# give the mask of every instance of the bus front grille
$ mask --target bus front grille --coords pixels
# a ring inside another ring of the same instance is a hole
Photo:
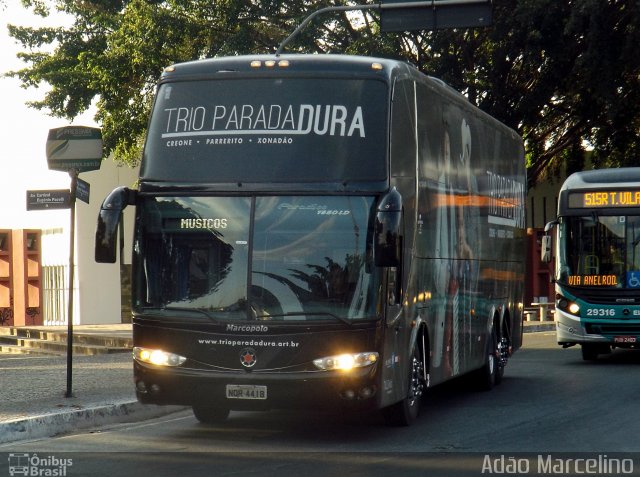
[[[612,335],[610,336],[619,335],[640,335],[640,324],[603,324],[605,325],[597,324],[586,324],[585,328],[586,328],[587,333],[591,334]]]

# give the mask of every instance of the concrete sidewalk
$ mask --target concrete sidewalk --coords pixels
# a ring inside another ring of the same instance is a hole
[[[184,408],[172,406],[141,405],[135,399],[131,353],[123,353],[88,355],[74,355],[71,379],[72,397],[66,397],[67,385],[67,358],[63,355],[32,355],[0,354],[0,444],[51,436],[76,430],[110,423],[142,420],[175,412]],[[90,334],[94,336],[103,336],[105,341],[114,336],[131,336],[131,325],[91,325],[74,327],[74,340],[77,335]],[[555,331],[554,322],[525,322],[525,332]]]
[[[66,397],[68,385],[67,358],[65,354],[30,354],[0,353],[0,444],[51,436],[101,424],[139,420],[166,414],[182,408],[171,406],[143,406],[136,401],[134,389],[131,352],[88,355],[74,353],[72,361],[71,385],[72,397]],[[74,327],[74,342],[88,336],[95,340],[108,342],[115,337],[131,337],[131,325],[89,325]],[[40,327],[49,332],[65,332],[67,327]]]

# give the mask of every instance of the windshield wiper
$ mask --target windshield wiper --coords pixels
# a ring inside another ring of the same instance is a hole
[[[180,307],[169,307],[163,306],[159,307],[155,306],[148,306],[146,307],[141,307],[142,310],[156,310],[172,312],[182,312],[197,313],[205,316],[212,321],[217,323],[218,321],[212,314],[205,310],[196,308]]]

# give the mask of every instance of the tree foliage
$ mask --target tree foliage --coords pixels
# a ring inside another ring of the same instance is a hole
[[[335,13],[312,22],[287,48],[288,52],[345,53],[403,58],[466,94],[469,100],[518,131],[525,138],[530,179],[537,180],[565,163],[570,171],[582,168],[586,144],[593,149],[593,158],[597,166],[635,165],[640,146],[640,56],[634,52],[640,41],[640,4],[635,0],[493,0],[493,27],[480,29],[424,31],[388,34],[380,33],[377,13]],[[139,159],[156,80],[164,67],[173,63],[215,56],[274,52],[279,44],[310,13],[325,6],[345,4],[334,0],[23,0],[24,6],[43,16],[53,7],[72,15],[74,22],[69,28],[34,28],[10,25],[10,34],[23,44],[24,69],[7,73],[20,78],[25,86],[51,85],[50,91],[30,105],[70,120],[96,102],[96,119],[103,129],[106,153],[113,153],[118,160],[134,165]]]

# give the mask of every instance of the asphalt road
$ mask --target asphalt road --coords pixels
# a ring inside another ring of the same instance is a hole
[[[139,475],[140,471],[158,476],[171,475],[344,475],[482,475],[499,472],[501,465],[514,464],[518,474],[537,475],[582,473],[572,459],[576,456],[592,459],[600,475],[640,475],[640,453],[640,441],[637,437],[640,418],[640,351],[619,350],[594,362],[583,362],[578,347],[564,350],[557,346],[554,333],[525,334],[525,345],[510,361],[502,384],[489,392],[468,391],[462,382],[453,382],[432,390],[424,404],[418,423],[410,428],[389,428],[376,416],[337,416],[277,411],[262,413],[233,413],[224,425],[210,427],[199,424],[188,411],[149,421],[111,426],[66,436],[0,447],[0,452],[72,458],[74,465],[68,467],[66,475]]]

